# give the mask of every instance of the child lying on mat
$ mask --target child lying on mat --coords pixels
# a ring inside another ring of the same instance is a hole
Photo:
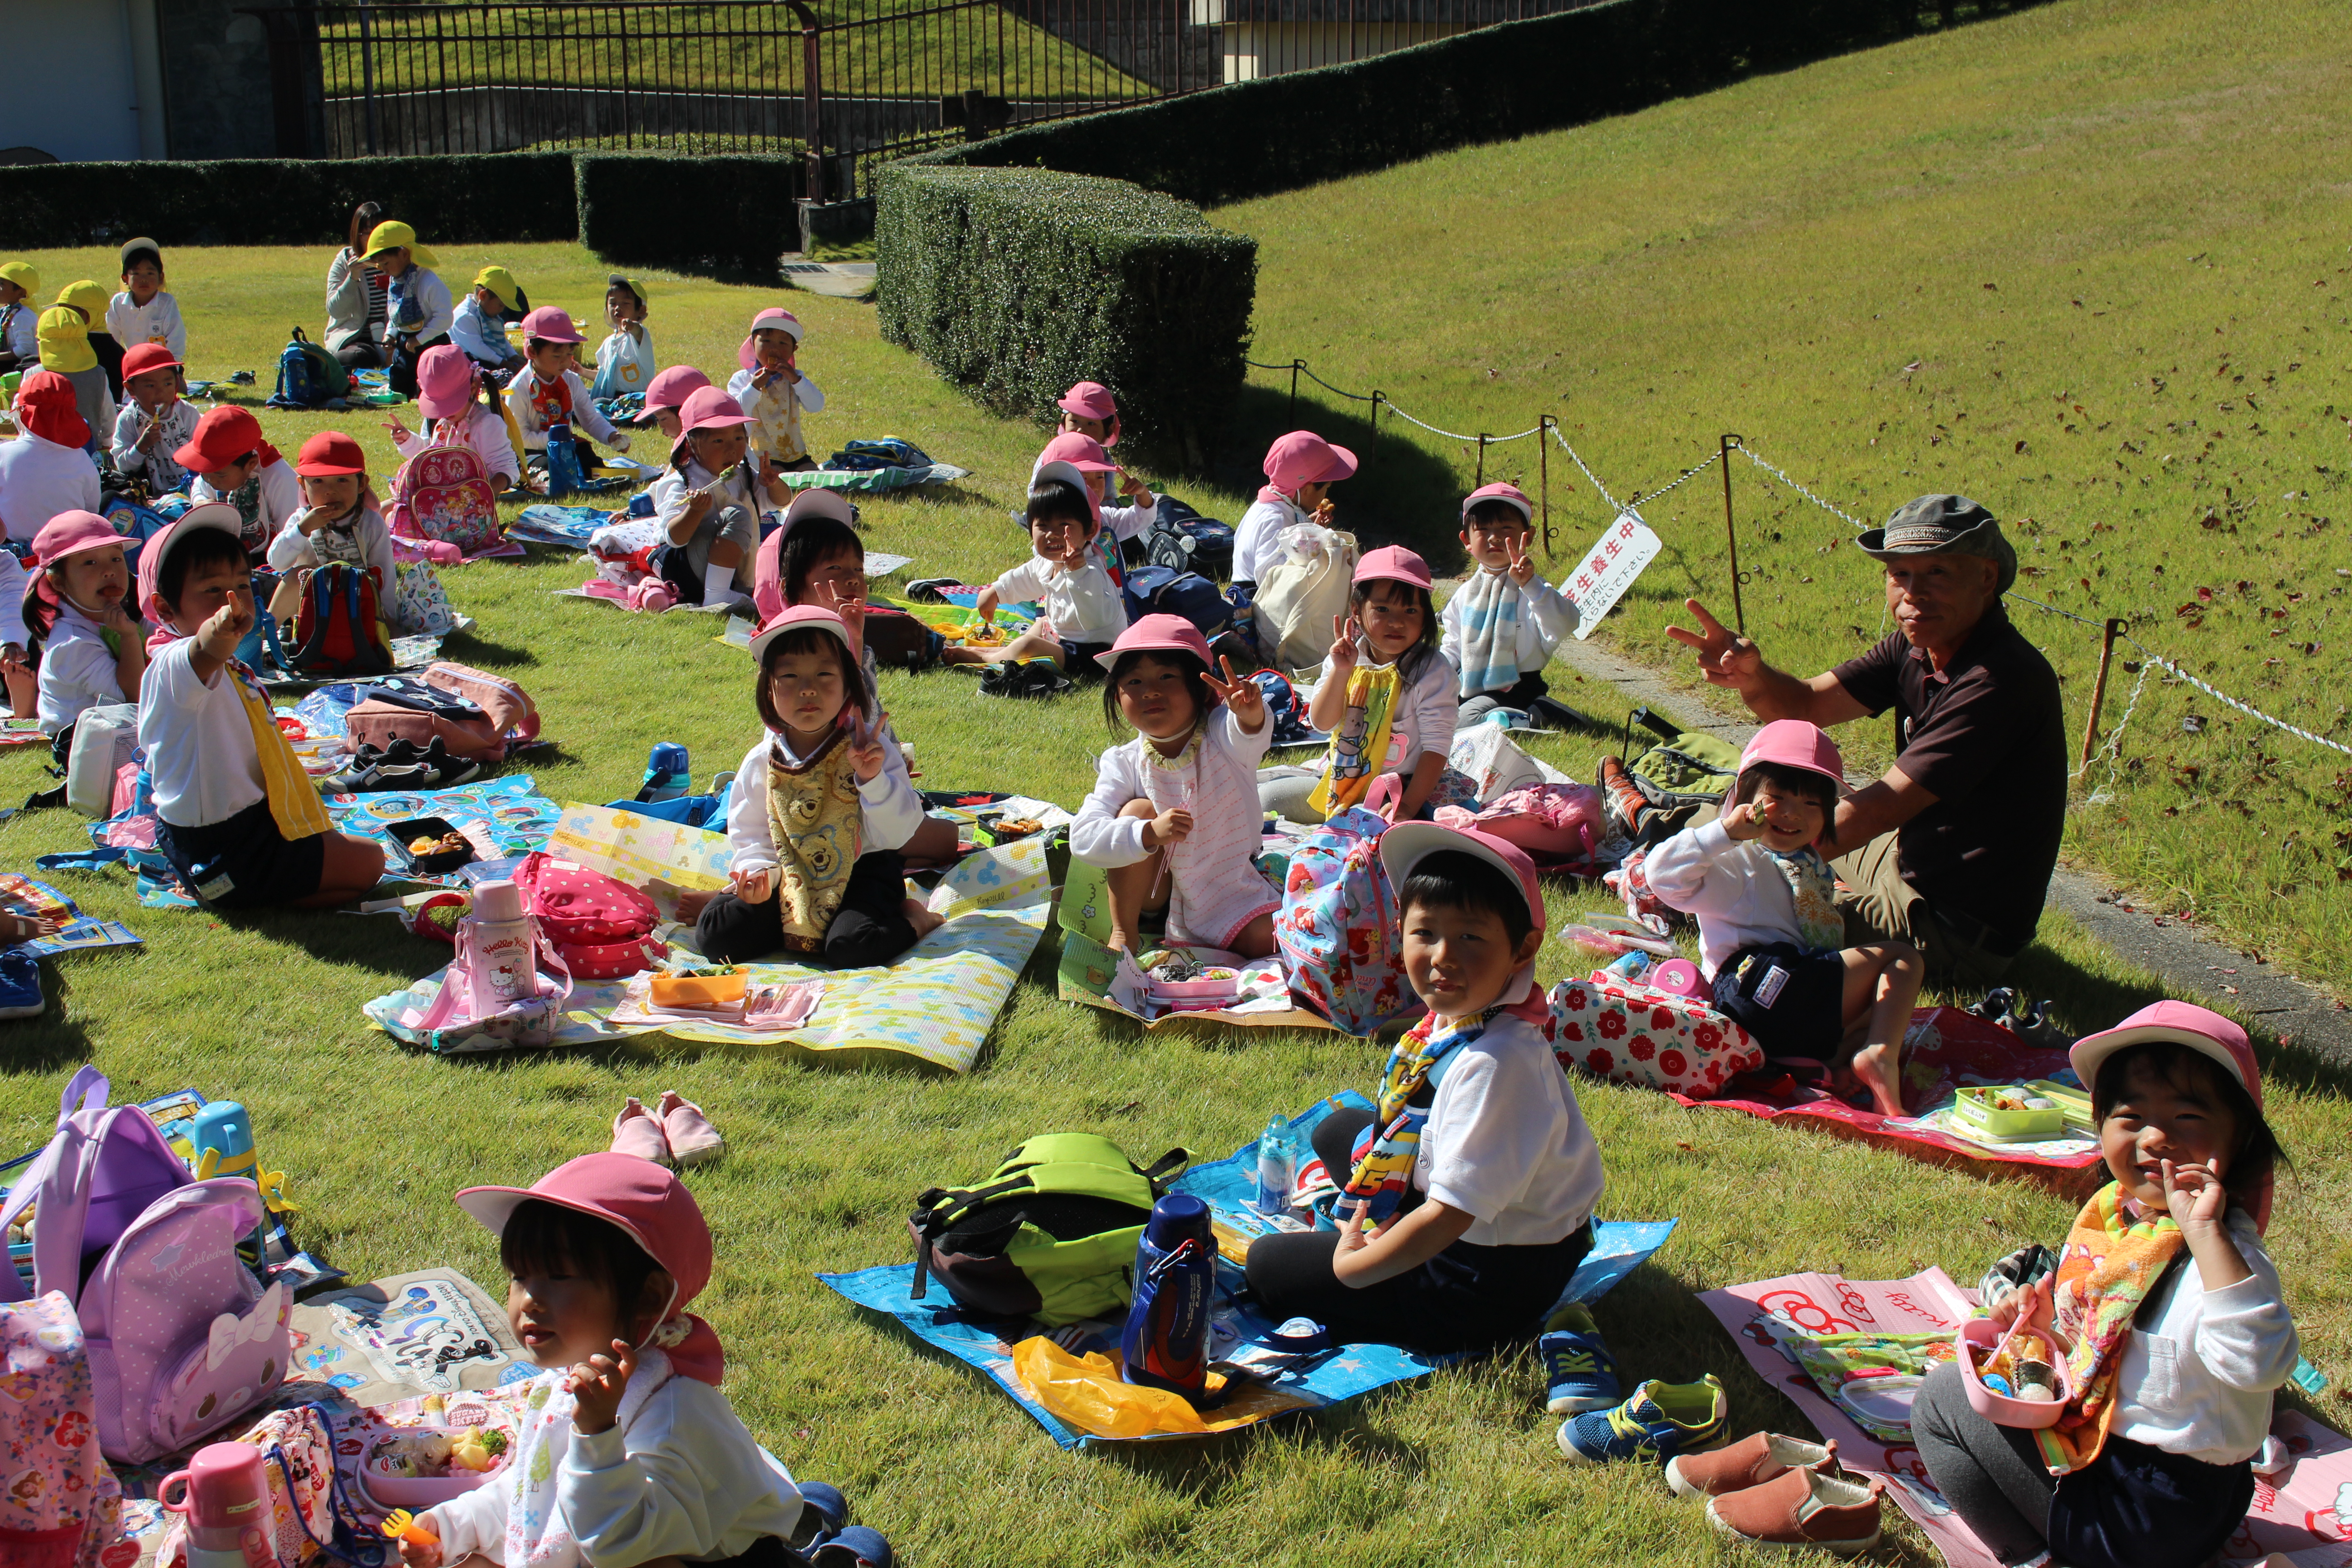
[[[1712,1006],[1744,1027],[1769,1058],[1827,1059],[1834,1090],[1843,1096],[1866,1087],[1880,1114],[1901,1115],[1901,1047],[1924,975],[1923,957],[1909,944],[1889,942],[1841,949],[1845,931],[1828,864],[1815,847],[1832,821],[1843,779],[1842,757],[1833,741],[1809,721],[1781,719],[1759,729],[1743,753],[1729,806],[1716,821],[1684,830],[1651,852],[1643,867],[1652,889],[1663,902],[1697,917],[1703,972],[1714,985]]]
[[[1518,847],[1483,833],[1410,821],[1389,828],[1379,839],[1380,857],[1402,904],[1402,945],[1408,979],[1431,1013],[1391,1050],[1374,1111],[1334,1110],[1313,1131],[1315,1152],[1342,1187],[1339,1231],[1269,1235],[1252,1243],[1245,1266],[1249,1286],[1270,1321],[1302,1315],[1323,1323],[1339,1342],[1383,1342],[1433,1353],[1483,1350],[1534,1332],[1594,1243],[1591,1215],[1605,1185],[1600,1152],[1543,1031],[1549,1005],[1533,974],[1546,915],[1532,863]]]

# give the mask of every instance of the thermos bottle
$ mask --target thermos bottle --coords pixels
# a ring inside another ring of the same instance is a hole
[[[468,917],[469,979],[477,1009],[486,1015],[538,995],[535,924],[524,911],[520,889],[509,880],[485,881],[475,889],[473,910]]]
[[[186,1468],[166,1477],[156,1495],[165,1509],[187,1518],[187,1568],[270,1568],[276,1557],[269,1538],[270,1517],[262,1454],[246,1443],[221,1441],[196,1450]],[[171,1498],[175,1485],[184,1489],[178,1501]]]
[[[1134,1297],[1122,1338],[1123,1378],[1126,1383],[1171,1391],[1197,1406],[1203,1405],[1208,1369],[1208,1335],[1214,1285],[1215,1246],[1207,1204],[1191,1194],[1172,1194],[1157,1201],[1139,1241],[1134,1268]]]

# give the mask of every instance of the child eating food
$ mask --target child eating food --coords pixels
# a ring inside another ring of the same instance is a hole
[[[1132,624],[1099,660],[1108,671],[1103,709],[1115,735],[1123,720],[1138,735],[1101,753],[1097,780],[1071,827],[1071,853],[1106,869],[1115,948],[1138,953],[1139,915],[1166,888],[1169,941],[1262,958],[1275,952],[1273,917],[1281,901],[1254,863],[1262,841],[1254,776],[1273,736],[1260,688],[1224,661],[1221,680],[1202,634],[1182,616],[1153,614]]]
[[[801,423],[802,414],[819,411],[825,405],[824,393],[797,367],[797,354],[805,329],[792,312],[776,307],[759,311],[739,350],[739,372],[730,379],[727,390],[753,418],[752,447],[761,458],[782,470],[807,470],[818,466],[808,448]]]
[[[658,558],[659,574],[674,587],[681,603],[721,606],[746,601],[753,578],[754,556],[759,544],[761,500],[780,507],[791,500],[791,491],[749,457],[751,417],[730,395],[708,384],[689,394],[677,413],[681,434],[672,442],[670,468],[650,489],[651,503],[671,542]]]
[[[73,510],[51,518],[34,540],[34,559],[41,573],[22,600],[27,646],[38,661],[37,714],[43,733],[53,739],[69,731],[83,711],[95,705],[137,702],[147,661],[146,629],[131,610],[131,575],[126,563],[123,540],[101,516]]]
[[[1832,739],[1806,721],[1781,719],[1760,728],[1742,754],[1730,805],[1716,821],[1685,829],[1651,851],[1643,867],[1659,900],[1698,919],[1702,971],[1713,985],[1713,1007],[1743,1026],[1769,1058],[1822,1058],[1831,1065],[1832,1089],[1844,1095],[1866,1088],[1881,1115],[1902,1115],[1900,1053],[1925,973],[1921,954],[1907,943],[1888,942],[1843,949],[1844,921],[1834,901],[1832,874],[1816,846],[1833,817],[1843,777],[1842,757]]]
[[[1124,596],[1091,552],[1100,516],[1083,473],[1072,464],[1056,461],[1041,466],[1033,479],[1024,514],[1033,544],[1033,557],[1003,574],[981,592],[975,607],[982,625],[992,626],[1001,603],[1036,601],[1043,606],[1041,619],[1028,630],[995,649],[951,646],[942,653],[943,663],[1000,663],[1043,658],[1078,679],[1088,677],[1128,624]]]
[[[1538,575],[1528,551],[1533,540],[1533,506],[1516,486],[1501,481],[1476,489],[1463,501],[1460,541],[1476,568],[1444,606],[1441,652],[1458,677],[1459,725],[1476,724],[1498,707],[1526,710],[1549,689],[1541,673],[1562,637],[1576,630],[1580,618],[1575,605]]]
[[[1486,1350],[1533,1332],[1593,1245],[1591,1213],[1605,1185],[1600,1152],[1543,1031],[1549,1011],[1532,963],[1542,941],[1546,912],[1532,863],[1517,847],[1483,833],[1404,822],[1381,835],[1378,853],[1402,905],[1401,935],[1407,978],[1430,1012],[1391,1051],[1374,1110],[1333,1110],[1311,1132],[1315,1152],[1341,1187],[1339,1230],[1278,1234],[1254,1240],[1245,1261],[1248,1285],[1270,1321],[1301,1315],[1324,1324],[1338,1342],[1388,1342],[1431,1353]]]
[[[181,364],[171,350],[155,343],[138,343],[126,352],[121,364],[125,396],[112,430],[112,456],[117,471],[143,479],[152,496],[184,489],[191,475],[173,455],[194,437],[199,418],[194,407],[179,396]]]
[[[297,600],[313,569],[331,562],[352,565],[374,574],[380,614],[388,620],[396,577],[392,538],[368,477],[365,455],[355,438],[338,431],[323,431],[305,441],[296,464],[306,504],[270,542],[267,559]]]

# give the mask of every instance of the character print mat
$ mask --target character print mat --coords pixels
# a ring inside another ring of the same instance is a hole
[[[505,1308],[468,1279],[448,1269],[433,1269],[404,1274],[311,1296],[293,1308],[289,1381],[326,1385],[349,1404],[364,1406],[502,1386],[538,1375],[511,1331]]]
[[[1973,1299],[1939,1268],[1900,1280],[1855,1282],[1834,1274],[1801,1273],[1701,1293],[1698,1299],[1718,1319],[1758,1375],[1797,1405],[1822,1437],[1836,1437],[1843,1463],[1885,1478],[1889,1495],[1925,1532],[1951,1568],[2000,1568],[1998,1560],[1958,1517],[1930,1480],[1907,1435],[1910,1402],[1920,1375],[1891,1363],[1906,1361],[1906,1348],[1934,1342],[1946,1348],[1921,1360],[1949,1359],[1949,1339],[1974,1310]],[[2294,1410],[2282,1408],[2273,1415],[2271,1451],[2281,1468],[2258,1479],[2252,1507],[2222,1552],[2231,1564],[2259,1563],[2268,1552],[2282,1552],[2298,1568],[2352,1568],[2352,1441]]]

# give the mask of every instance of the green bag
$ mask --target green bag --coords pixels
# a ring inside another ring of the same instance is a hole
[[[1653,746],[1629,765],[1629,772],[1657,785],[1669,794],[1717,799],[1733,785],[1738,772],[1739,749],[1717,737],[1687,730],[1677,736]]]
[[[1132,1298],[1132,1265],[1144,1224],[1169,1180],[1190,1163],[1188,1152],[1174,1149],[1148,1169],[1137,1167],[1110,1140],[1094,1133],[1033,1136],[1010,1153],[983,1182],[964,1189],[930,1188],[919,1194],[908,1225],[917,1247],[912,1299],[924,1300],[929,1279],[935,1276],[960,1305],[982,1319],[1034,1318],[1050,1328],[1123,1310]]]

